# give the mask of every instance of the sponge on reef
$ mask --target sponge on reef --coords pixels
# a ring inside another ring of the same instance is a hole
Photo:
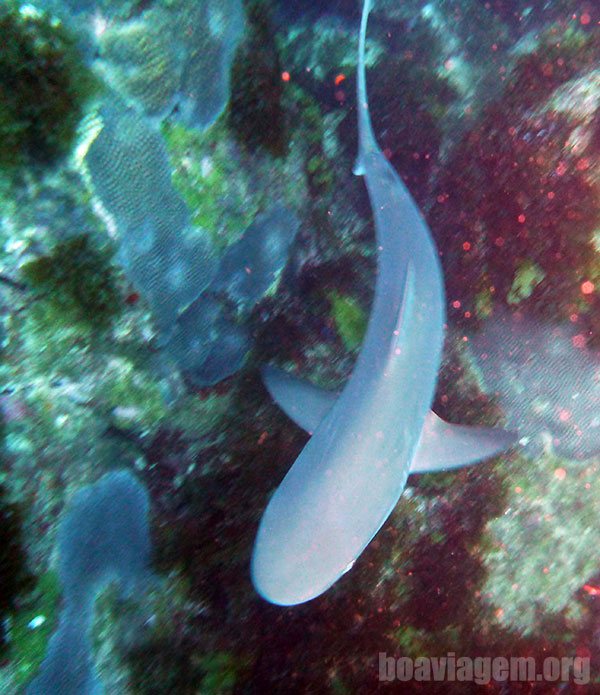
[[[59,576],[62,584],[64,605],[58,628],[50,640],[48,651],[38,675],[27,688],[27,695],[97,695],[104,692],[94,667],[89,633],[93,616],[93,606],[97,593],[112,581],[118,581],[124,591],[129,591],[146,576],[151,547],[148,521],[149,498],[146,490],[129,471],[107,473],[97,483],[83,488],[77,492],[66,510],[58,531]]]

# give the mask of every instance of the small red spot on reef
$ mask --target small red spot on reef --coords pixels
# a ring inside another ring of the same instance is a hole
[[[131,292],[125,299],[125,303],[129,305],[134,305],[139,301],[140,297],[139,293],[135,292]]]
[[[588,280],[585,280],[581,285],[581,292],[585,295],[589,295],[593,293],[595,288],[594,283]]]
[[[287,82],[289,82],[291,78],[290,74],[288,71],[284,71],[281,73],[281,77],[282,81]]]
[[[580,23],[583,25],[588,25],[591,21],[591,17],[589,13],[585,12],[581,15],[580,19]]]
[[[592,596],[596,596],[600,594],[600,587],[588,584],[584,584],[583,588],[585,592]]]
[[[339,74],[335,76],[334,82],[335,86],[339,86],[346,78],[346,76],[342,73]]]

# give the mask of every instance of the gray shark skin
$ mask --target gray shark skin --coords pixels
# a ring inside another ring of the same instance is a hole
[[[366,91],[364,59],[366,27],[371,3],[364,1],[359,43],[358,96],[359,152],[355,174],[364,175],[374,216],[378,257],[378,271],[374,301],[364,342],[352,373],[338,398],[326,393],[320,400],[318,389],[271,370],[264,373],[266,385],[284,410],[308,429],[314,428],[313,435],[272,497],[261,520],[252,557],[251,574],[256,591],[269,602],[281,605],[294,605],[316,598],[348,571],[391,513],[402,493],[422,438],[435,442],[428,455],[438,457],[444,442],[464,443],[463,430],[470,434],[449,467],[471,462],[506,447],[514,438],[506,432],[455,427],[429,415],[442,354],[445,304],[442,273],[438,255],[427,226],[408,190],[378,147],[371,126]],[[421,471],[444,468],[424,456],[419,465]],[[476,455],[478,434],[485,444]],[[285,407],[286,400],[297,405]]]

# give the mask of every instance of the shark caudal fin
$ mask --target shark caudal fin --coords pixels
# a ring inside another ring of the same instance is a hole
[[[376,140],[373,132],[370,118],[366,85],[365,54],[365,47],[367,23],[371,7],[371,0],[365,0],[363,7],[360,30],[359,41],[359,48],[357,72],[357,100],[359,145],[357,158],[353,169],[353,173],[360,176],[364,175],[365,171],[363,157],[366,152],[377,150]]]

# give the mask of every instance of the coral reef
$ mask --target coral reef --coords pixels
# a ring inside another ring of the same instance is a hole
[[[489,522],[484,539],[489,548],[485,560],[488,575],[482,590],[486,602],[493,606],[499,624],[527,635],[541,632],[547,618],[563,614],[571,629],[576,631],[585,611],[585,603],[578,594],[583,585],[594,585],[600,561],[597,551],[599,530],[595,522],[598,493],[598,464],[592,463],[586,467],[566,467],[563,459],[547,456],[535,462],[521,460],[512,465],[511,486],[504,513]],[[556,556],[560,548],[560,560]]]
[[[221,259],[218,271],[208,289],[186,308],[176,320],[173,331],[165,345],[165,349],[196,385],[202,386],[212,385],[235,373],[242,365],[251,344],[248,324],[253,309],[276,284],[279,275],[287,262],[289,250],[297,232],[298,221],[292,212],[280,206],[276,206],[270,211],[258,215],[239,241],[229,246]]]
[[[429,217],[441,245],[449,298],[459,310],[451,316],[467,327],[470,317],[481,317],[495,307],[515,306],[545,319],[568,320],[575,314],[583,326],[595,332],[597,299],[592,290],[599,272],[595,236],[600,220],[600,194],[597,176],[597,143],[598,83],[595,70],[588,71],[598,56],[590,38],[575,28],[558,33],[556,29],[548,32],[534,52],[519,58],[508,80],[502,99],[488,106],[480,122],[455,149],[436,187],[436,200]]]
[[[209,242],[202,230],[192,229],[189,213],[183,201],[172,186],[170,168],[165,146],[160,134],[150,127],[144,118],[131,109],[126,109],[110,104],[101,110],[102,128],[90,144],[85,159],[85,164],[89,170],[95,192],[108,212],[114,219],[120,234],[120,258],[131,281],[143,294],[150,307],[160,329],[168,332],[176,316],[206,288],[216,270]]]
[[[60,583],[55,571],[48,571],[40,576],[31,592],[22,601],[18,614],[11,620],[10,629],[10,637],[11,657],[14,661],[16,670],[15,681],[18,686],[24,686],[35,676],[45,656],[48,643],[58,621],[60,597]]]
[[[186,126],[204,129],[213,123],[224,109],[230,93],[229,69],[244,27],[241,0],[227,0],[219,2],[192,3],[188,2],[159,2],[128,21],[108,27],[99,37],[99,59],[97,66],[102,76],[121,96],[127,104],[147,116],[160,119],[175,111],[177,120]]]
[[[58,628],[50,640],[46,657],[42,663],[39,675],[28,685],[27,692],[33,695],[59,691],[87,693],[101,692],[101,686],[93,663],[91,642],[89,634],[96,595],[110,583],[118,580],[123,592],[130,592],[146,576],[150,552],[150,543],[148,522],[149,500],[145,489],[128,470],[106,474],[97,483],[80,489],[71,501],[60,524],[58,535],[59,566],[58,570],[64,601]]]
[[[424,210],[443,255],[449,329],[433,409],[450,422],[517,427],[523,444],[515,454],[455,473],[410,477],[402,502],[349,574],[321,598],[293,610],[271,607],[255,596],[249,577],[250,552],[262,510],[305,443],[307,435],[277,411],[254,368],[268,362],[334,390],[345,383],[362,340],[375,280],[375,251],[363,183],[350,174],[356,153],[355,88],[357,5],[349,0],[246,3],[246,35],[242,33],[242,4],[177,0],[45,0],[38,10],[4,2],[1,13],[38,38],[47,24],[47,46],[72,46],[61,66],[71,78],[84,71],[65,121],[58,113],[48,150],[17,149],[10,132],[0,145],[8,179],[19,171],[19,187],[0,182],[0,407],[6,423],[6,444],[0,467],[0,531],[8,533],[1,567],[3,638],[0,692],[19,692],[38,672],[60,618],[60,584],[54,571],[65,502],[126,459],[151,499],[156,583],[139,592],[131,606],[115,591],[99,598],[91,637],[97,675],[110,693],[375,692],[379,687],[376,655],[535,656],[590,656],[593,679],[600,675],[597,468],[599,217],[598,147],[600,90],[597,13],[591,3],[489,0],[376,1],[367,49],[368,82],[377,140]],[[488,693],[568,692],[572,684],[492,682]],[[390,690],[465,695],[466,683],[391,683]],[[50,113],[40,111],[41,88],[30,103],[29,125],[42,128]],[[93,86],[83,59],[105,85],[86,103]],[[15,91],[0,106],[0,132],[14,100]],[[14,136],[45,138],[27,126]]]

